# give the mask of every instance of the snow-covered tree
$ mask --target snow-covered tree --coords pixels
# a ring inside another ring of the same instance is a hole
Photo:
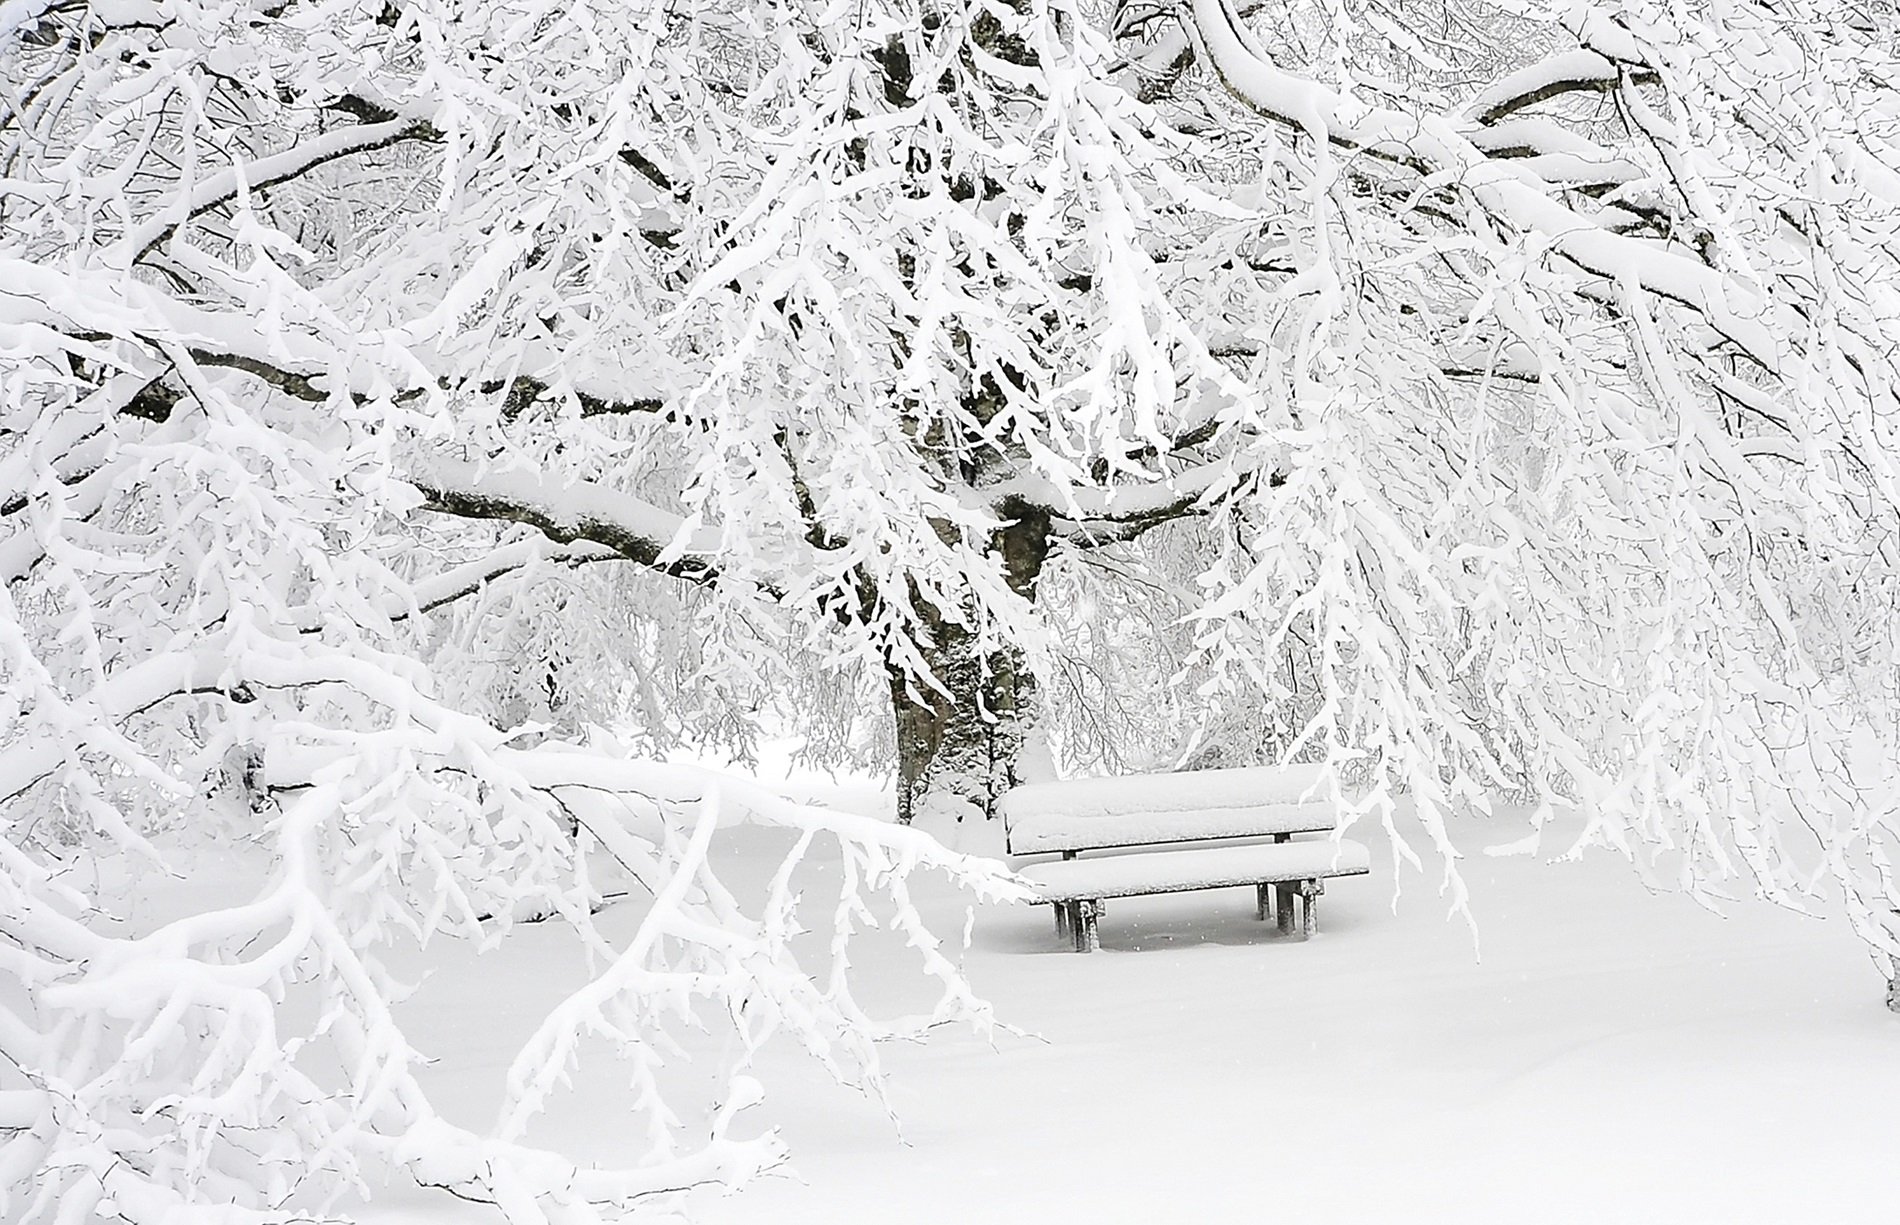
[[[0,952],[25,994],[0,1000],[0,1125],[31,1139],[0,1158],[13,1204],[152,1220],[193,1197],[272,1211],[317,1176],[381,1165],[500,1202],[517,1220],[753,1171],[776,1154],[723,1138],[626,1175],[580,1174],[517,1140],[584,1023],[625,1033],[641,1076],[655,1018],[700,999],[756,1037],[787,1024],[851,1078],[872,1067],[872,1024],[791,943],[793,888],[742,903],[706,872],[705,839],[730,806],[823,838],[911,925],[905,872],[939,867],[984,892],[1008,886],[909,830],[782,805],[627,757],[684,736],[748,745],[753,708],[796,690],[839,737],[854,693],[888,702],[903,816],[931,803],[980,811],[1008,781],[1051,679],[1128,711],[1121,728],[1211,727],[1223,752],[1324,758],[1409,855],[1392,801],[1407,792],[1459,895],[1443,814],[1503,787],[1588,813],[1585,836],[1699,889],[1734,876],[1790,904],[1837,906],[1896,976],[1900,382],[1900,106],[1892,13],[1862,5],[1502,3],[1088,6],[1045,0],[641,4],[610,0],[12,0],[0,6],[0,337],[0,802],[6,806]],[[488,1140],[453,1132],[420,1093],[376,950],[391,941],[488,930],[527,908],[562,913],[591,942],[589,851],[614,857],[655,895],[642,935],[523,1054],[508,1121]],[[162,857],[168,837],[268,838],[277,872],[257,901],[128,937],[61,865],[96,842]],[[323,997],[319,1028],[285,1033],[273,1001],[293,983]],[[985,1015],[919,928],[947,1017]],[[307,1068],[312,1041],[343,1054],[342,1080]],[[1085,670],[1138,639],[1140,668]]]

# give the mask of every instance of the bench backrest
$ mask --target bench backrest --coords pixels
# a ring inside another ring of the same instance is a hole
[[[1325,794],[1321,766],[1297,766],[1285,768],[1244,768],[1114,777],[1027,784],[999,796],[997,810],[1004,820],[1010,854],[1026,854],[1333,830],[1337,809]]]

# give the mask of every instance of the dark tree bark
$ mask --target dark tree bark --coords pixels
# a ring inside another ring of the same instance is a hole
[[[1036,680],[1015,648],[981,650],[965,628],[940,616],[930,619],[928,641],[919,644],[941,691],[892,670],[889,677],[898,759],[898,820],[908,825],[927,803],[949,803],[963,815],[993,816],[996,798],[1018,781],[1018,760],[1036,715]],[[1048,512],[1028,505],[1011,505],[1012,520],[992,537],[992,550],[1002,560],[1012,590],[1031,601],[1050,546],[1051,526]]]

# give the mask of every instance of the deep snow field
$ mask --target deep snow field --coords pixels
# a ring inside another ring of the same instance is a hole
[[[1462,919],[1448,921],[1433,863],[1395,878],[1391,852],[1372,835],[1373,875],[1330,883],[1316,940],[1297,943],[1254,920],[1251,889],[1113,901],[1101,926],[1102,952],[1078,957],[1055,935],[1048,907],[983,907],[964,961],[975,986],[1022,1035],[941,1029],[921,1044],[893,1044],[885,1056],[902,1135],[875,1104],[838,1085],[797,1049],[768,1049],[756,1067],[769,1096],[744,1119],[779,1128],[792,1149],[791,1169],[734,1195],[696,1194],[688,1208],[705,1225],[973,1225],[980,1222],[1364,1222],[1540,1225],[1559,1222],[1820,1225],[1900,1222],[1900,1019],[1882,1008],[1878,976],[1846,926],[1743,900],[1715,915],[1683,896],[1647,892],[1626,863],[1605,851],[1568,864],[1482,853],[1523,835],[1522,824],[1474,820],[1456,827],[1482,953]],[[453,1119],[479,1128],[492,1118],[509,1056],[581,966],[557,924],[522,929],[497,953],[448,956],[404,1011],[418,1044],[439,1057],[428,1082]],[[624,1161],[638,1145],[609,1060],[583,1072],[530,1136],[581,1160]],[[891,1015],[931,1003],[896,945],[859,945],[860,998]],[[473,1224],[496,1216],[438,1193],[390,1186],[361,1215],[366,1221]],[[720,836],[714,860],[730,880],[764,880],[789,838],[743,827]],[[831,782],[767,767],[760,777],[791,794],[861,811],[889,811],[889,799],[870,781]],[[966,903],[933,877],[918,890],[941,935],[956,940]],[[624,936],[639,919],[632,905],[602,916]],[[708,1085],[719,1037],[702,1053]]]

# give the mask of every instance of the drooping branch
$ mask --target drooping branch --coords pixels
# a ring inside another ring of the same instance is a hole
[[[83,743],[118,742],[117,727],[136,714],[173,695],[216,689],[228,662],[218,650],[208,649],[189,654],[170,652],[158,654],[134,664],[121,666],[88,693],[87,704],[94,721],[91,736],[72,731],[20,738],[0,748],[0,805],[11,801],[43,779],[58,771]],[[146,771],[147,781],[172,782]]]
[[[1743,355],[1767,373],[1779,374],[1787,365],[1782,338],[1800,334],[1799,322],[1755,287],[1682,254],[1616,233],[1564,202],[1561,191],[1520,163],[1491,159],[1447,118],[1409,115],[1347,99],[1319,83],[1281,70],[1264,56],[1225,0],[1195,0],[1191,10],[1194,30],[1229,93],[1260,115],[1329,144],[1419,166],[1427,173],[1460,185],[1462,193],[1484,216],[1514,232],[1537,235],[1553,251],[1584,272],[1617,283],[1627,283],[1696,312]]]
[[[684,519],[638,498],[592,482],[525,474],[520,470],[481,472],[472,464],[440,457],[422,461],[413,477],[428,509],[465,518],[513,521],[535,528],[558,544],[578,546],[567,559],[577,564],[613,556],[692,581],[709,581],[715,569],[706,558],[713,548],[702,531],[697,547],[672,551],[682,532]],[[162,354],[168,350],[195,366],[238,371],[259,379],[291,398],[314,404],[327,402],[326,372],[293,369],[247,352],[230,352],[197,345],[178,347],[146,340]],[[159,378],[127,374],[114,377],[109,402],[117,411],[159,424],[168,423],[188,393]],[[530,560],[526,557],[495,559],[496,569],[473,563],[442,576],[441,590],[417,593],[423,612],[476,590],[482,583]],[[99,505],[114,480],[110,466],[93,464],[58,477],[77,498],[70,508],[83,515]],[[29,533],[22,530],[7,538],[0,555],[0,574],[13,578],[27,573],[40,551]],[[587,415],[659,411],[661,401],[629,404],[581,393]],[[493,384],[489,391],[506,386],[509,401],[531,402],[548,391],[545,382],[521,375],[510,384]],[[29,503],[25,492],[0,503],[0,519],[16,514]],[[96,343],[110,339],[105,334],[89,333],[83,337]],[[97,434],[97,429],[74,440],[74,446]],[[407,615],[407,609],[391,609],[391,616]],[[421,394],[413,389],[398,398]]]
[[[441,133],[427,121],[396,118],[376,123],[354,125],[321,133],[288,149],[219,172],[192,186],[173,203],[156,211],[155,217],[129,235],[125,245],[135,252],[135,259],[143,259],[191,219],[236,199],[243,192],[263,189],[298,179],[318,167],[339,158],[369,152],[409,140],[439,141]]]
[[[604,562],[621,562],[628,560],[619,552],[585,540],[550,549],[545,541],[530,538],[501,546],[482,556],[417,581],[405,593],[388,598],[381,613],[392,623],[428,613],[481,591],[489,583],[537,564],[546,563],[573,568]],[[306,634],[322,630],[322,614],[316,606],[306,606],[293,611],[293,619]]]
[[[1516,112],[1562,96],[1579,93],[1608,94],[1618,89],[1624,82],[1653,83],[1659,78],[1647,65],[1619,63],[1594,50],[1572,49],[1546,58],[1501,77],[1465,105],[1465,113],[1481,125],[1494,125]]]

